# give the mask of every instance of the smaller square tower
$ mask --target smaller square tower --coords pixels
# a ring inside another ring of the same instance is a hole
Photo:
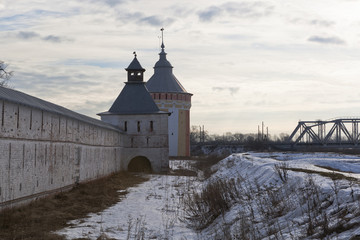
[[[123,170],[151,170],[155,172],[160,172],[167,171],[168,167],[168,155],[169,151],[168,144],[168,112],[160,111],[146,88],[143,79],[145,70],[140,64],[134,51],[134,59],[126,69],[128,81],[126,82],[124,87],[110,108],[108,112],[99,113],[101,120],[115,126],[124,132],[124,137],[120,144],[124,147],[119,160]],[[139,169],[134,169],[134,166],[138,166]],[[149,167],[150,163],[150,169],[144,169]]]

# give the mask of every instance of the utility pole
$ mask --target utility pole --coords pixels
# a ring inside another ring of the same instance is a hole
[[[269,136],[268,127],[266,127],[266,140],[268,141],[269,140]]]
[[[203,143],[205,142],[205,135],[204,124],[201,128],[201,126],[199,126],[200,130],[199,139],[200,137],[200,142]]]
[[[266,134],[265,131],[265,125],[263,121],[262,121],[261,125],[261,129],[260,130],[260,125],[258,125],[258,141],[264,142],[262,141],[267,141],[268,139],[269,131],[267,126],[266,129]]]

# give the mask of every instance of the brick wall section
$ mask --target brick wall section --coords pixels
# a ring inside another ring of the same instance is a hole
[[[108,175],[121,169],[120,157],[121,157],[124,136],[114,128],[93,124],[51,112],[0,99],[0,129],[0,209],[36,198],[64,188],[68,188],[79,182],[86,181]]]

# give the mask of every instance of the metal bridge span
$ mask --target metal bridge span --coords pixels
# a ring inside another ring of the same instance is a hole
[[[298,145],[307,145],[330,146],[337,146],[335,145],[343,146],[345,145],[356,146],[360,144],[360,139],[359,128],[360,118],[338,118],[324,121],[320,120],[312,121],[299,121],[297,126],[289,137],[289,144],[293,146]]]

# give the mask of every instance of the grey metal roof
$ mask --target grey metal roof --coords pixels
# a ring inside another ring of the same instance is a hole
[[[144,82],[126,82],[125,86],[111,107],[108,112],[100,113],[98,115],[109,114],[144,114],[165,113],[161,112],[155,103],[147,89]]]
[[[126,69],[127,70],[142,70],[146,71],[145,70],[141,65],[137,59],[136,57],[136,53],[135,56],[131,63],[130,64]]]
[[[160,54],[160,58],[158,62],[155,64],[154,69],[154,73],[151,78],[147,81],[146,86],[150,93],[151,92],[156,92],[177,93],[188,93],[185,89],[177,79],[173,73],[172,71],[173,67],[170,62],[166,59],[166,53],[165,53],[163,45],[162,46],[162,50]]]
[[[42,110],[57,114],[91,124],[110,129],[120,131],[111,125],[96,119],[80,114],[63,107],[41,99],[34,97],[19,91],[7,88],[0,87],[0,99],[7,101]]]

